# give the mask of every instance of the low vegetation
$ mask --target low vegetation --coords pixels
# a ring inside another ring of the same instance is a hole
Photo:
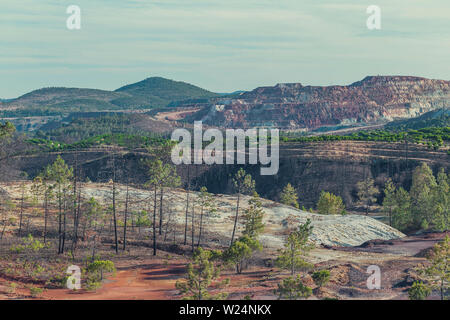
[[[284,136],[280,137],[280,141],[285,143],[292,142],[313,142],[336,141],[352,140],[357,141],[374,141],[397,142],[405,143],[406,141],[413,143],[426,145],[431,149],[438,149],[450,141],[450,127],[446,126],[447,127],[435,127],[423,128],[415,130],[411,129],[399,132],[391,130],[358,131],[347,135],[325,135],[305,137],[299,137],[291,136],[294,134],[285,133]]]

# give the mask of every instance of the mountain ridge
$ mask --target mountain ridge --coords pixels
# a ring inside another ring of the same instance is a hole
[[[185,82],[171,80],[160,77],[150,77],[141,81],[123,86],[113,91],[87,88],[65,87],[47,87],[34,90],[24,94],[16,98],[6,101],[2,101],[2,107],[13,109],[42,108],[71,112],[76,111],[96,111],[124,109],[137,109],[157,107],[165,107],[173,101],[195,98],[214,97],[219,95]],[[144,86],[149,83],[152,85]]]
[[[113,91],[85,88],[50,87],[34,90],[15,99],[0,102],[0,111],[4,117],[46,116],[78,112],[135,110],[157,108],[195,108],[200,110],[186,116],[185,121],[201,120],[210,125],[221,127],[276,127],[287,130],[313,131],[322,128],[338,128],[387,123],[396,120],[413,118],[436,109],[448,109],[450,105],[450,81],[411,76],[402,76],[396,75],[382,76],[378,75],[365,77],[348,85],[312,86],[299,83],[279,83],[273,86],[262,86],[249,91],[239,91],[229,94],[214,93],[183,81],[176,81],[160,77],[150,77],[138,82],[123,86]]]
[[[209,105],[205,105],[193,120],[202,120],[209,124],[224,127],[276,127],[284,129],[304,130],[308,131],[327,126],[355,126],[367,124],[377,124],[400,119],[417,117],[426,112],[441,108],[450,108],[450,81],[407,76],[369,76],[361,80],[345,86],[305,86],[300,83],[278,84],[274,86],[259,87],[251,91],[245,92],[232,99],[218,99]]]

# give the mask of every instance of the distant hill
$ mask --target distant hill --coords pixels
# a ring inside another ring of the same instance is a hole
[[[276,127],[288,130],[302,130],[306,131],[317,130],[324,127],[333,129],[345,126],[364,126],[368,124],[382,124],[397,120],[417,117],[427,112],[438,109],[448,109],[450,105],[450,81],[438,80],[407,76],[368,76],[362,80],[346,86],[305,86],[299,83],[286,83],[273,86],[256,88],[252,91],[242,93],[236,98],[218,98],[203,106],[201,110],[192,116],[189,120],[201,120],[213,126],[230,127]]]
[[[218,96],[216,94],[187,83],[170,80],[159,77],[153,77],[139,82],[122,87],[114,91],[80,88],[72,88],[56,87],[44,88],[33,91],[15,99],[4,101],[0,107],[0,116],[5,117],[43,115],[50,115],[62,113],[102,111],[108,110],[135,109],[148,109],[156,107],[164,107],[173,101],[202,98],[208,98]]]
[[[97,110],[118,109],[118,107],[109,102],[121,96],[118,94],[110,91],[91,89],[73,88],[55,87],[43,88],[31,92],[5,103],[6,106],[13,107],[19,109],[32,110],[36,112],[73,112],[87,110]]]
[[[218,96],[217,94],[187,83],[179,81],[174,81],[159,77],[152,77],[136,83],[124,86],[114,91],[118,93],[125,93],[129,95],[129,97],[120,98],[114,101],[114,103],[123,106],[137,106],[146,101],[155,106],[164,106],[174,101],[186,100],[191,99],[212,98]]]

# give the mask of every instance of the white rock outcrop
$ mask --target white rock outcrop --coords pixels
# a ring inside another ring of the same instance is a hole
[[[311,239],[317,244],[333,246],[356,246],[370,240],[379,239],[386,240],[402,238],[404,234],[393,228],[372,218],[359,215],[321,215],[303,211],[265,199],[261,199],[265,213],[264,221],[266,228],[260,239],[265,248],[274,250],[282,248],[287,235],[301,223],[305,223],[307,219],[311,219],[313,228]],[[234,222],[236,205],[236,196],[222,195],[216,195],[215,199],[218,207],[217,217],[204,217],[204,227],[205,243],[212,245],[228,245],[231,237]],[[176,222],[176,237],[181,239],[184,235],[184,228],[186,204],[186,191],[179,189],[167,190],[164,196],[164,203],[165,221],[170,220]],[[130,199],[129,212],[145,210],[152,214],[153,210],[153,192],[144,189],[130,188],[129,193]],[[112,185],[107,183],[85,183],[82,187],[82,198],[87,199],[93,197],[104,204],[111,204],[112,196]],[[122,215],[126,190],[125,186],[117,185],[116,203],[118,207],[119,216]],[[18,198],[20,194],[20,184],[10,184],[1,186],[12,197]],[[241,210],[246,208],[250,196],[241,196]],[[198,197],[198,193],[191,191],[190,200],[191,206]],[[198,230],[199,215],[200,209],[196,206],[196,235]],[[189,213],[189,230],[191,225],[191,207]],[[239,225],[237,233],[239,237],[241,228]],[[29,191],[32,184],[28,184],[27,188]]]
[[[358,215],[321,215],[300,210],[268,200],[262,199],[265,215],[264,222],[266,226],[265,231],[260,239],[266,248],[277,249],[282,247],[287,234],[309,218],[312,222],[313,229],[311,239],[317,244],[336,246],[356,246],[370,240],[379,239],[386,240],[402,238],[404,234],[393,228],[381,222],[369,217]],[[204,228],[210,242],[226,245],[231,235],[234,221],[236,204],[236,196],[222,195],[215,195],[218,207],[218,217],[206,218]],[[184,226],[186,198],[186,191],[177,189],[166,193],[164,203],[166,215],[172,214],[177,224]],[[130,189],[130,196],[132,200],[131,209],[142,210],[152,205],[152,192],[139,189]],[[100,200],[107,201],[111,196],[111,189],[103,184],[90,184],[82,189],[86,197],[94,197]],[[122,185],[117,188],[119,194],[117,199],[123,199],[125,195],[125,189]],[[241,210],[246,207],[250,197],[244,195],[241,199]],[[197,193],[191,193],[191,202],[196,199]],[[197,207],[197,217],[199,212]]]

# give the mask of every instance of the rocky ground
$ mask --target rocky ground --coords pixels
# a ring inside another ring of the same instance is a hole
[[[321,215],[300,210],[268,200],[262,199],[263,208],[265,213],[264,222],[266,226],[263,234],[260,239],[266,249],[273,250],[282,248],[287,234],[308,219],[312,221],[313,230],[311,239],[316,245],[337,246],[356,246],[370,240],[377,239],[386,240],[402,238],[404,234],[389,226],[370,217],[359,215]],[[237,197],[228,195],[216,195],[215,199],[218,209],[217,217],[209,217],[205,219],[205,228],[207,232],[205,244],[210,245],[227,245],[233,228]],[[167,214],[167,219],[172,219],[178,225],[180,230],[184,224],[186,205],[186,191],[179,189],[168,190],[164,196],[163,205]],[[105,204],[112,202],[112,186],[107,184],[88,183],[82,185],[82,194],[85,199],[93,197]],[[129,188],[130,203],[129,207],[130,211],[136,210],[146,210],[153,205],[152,198],[153,192],[146,190],[134,188]],[[127,188],[123,185],[117,185],[116,190],[118,203],[122,208]],[[7,184],[2,188],[13,196],[19,197],[20,192],[18,184]],[[241,210],[247,208],[249,196],[241,196]],[[191,192],[191,203],[195,203],[198,198],[198,192]],[[198,217],[200,209],[195,207]]]
[[[241,274],[236,274],[232,268],[223,270],[221,277],[231,279],[227,287],[212,287],[212,293],[227,292],[230,299],[276,299],[274,292],[278,283],[289,274],[274,267],[272,263],[288,232],[310,217],[314,226],[312,238],[316,245],[307,258],[318,269],[328,269],[331,274],[330,282],[322,289],[317,288],[308,273],[303,276],[303,281],[314,289],[314,295],[308,299],[407,299],[407,290],[417,277],[414,267],[426,262],[425,253],[437,242],[444,237],[444,233],[407,236],[372,218],[357,215],[339,216],[323,216],[295,209],[267,200],[263,200],[266,228],[262,241],[265,248],[252,259],[250,267]],[[5,270],[23,262],[23,257],[15,256],[4,246],[0,246],[0,299],[31,299],[30,284],[46,289],[34,299],[181,299],[174,283],[183,276],[186,265],[189,261],[189,246],[178,246],[178,252],[169,252],[168,248],[162,248],[156,257],[152,257],[148,237],[149,230],[142,230],[144,240],[137,244],[130,241],[129,249],[116,256],[112,254],[110,242],[103,243],[102,254],[115,262],[117,273],[103,282],[102,288],[89,292],[83,290],[75,293],[63,288],[46,287],[46,282],[8,274]],[[207,221],[204,245],[211,247],[222,247],[228,243],[231,231],[236,198],[232,196],[218,195],[216,199],[219,206],[220,216]],[[172,190],[165,195],[168,217],[177,222],[176,242],[181,243],[182,232],[180,228],[184,221],[185,192],[181,190]],[[94,197],[105,203],[111,200],[111,185],[90,183],[83,185],[83,197]],[[151,205],[152,192],[131,188],[130,193],[132,201],[131,210],[143,209]],[[70,258],[65,256],[55,259],[54,248],[49,248],[41,259],[41,264],[51,260],[53,270],[68,268],[65,264],[71,264]],[[367,288],[368,266],[379,266],[381,274],[381,289],[371,290]],[[16,182],[1,186],[14,202],[20,198],[19,188]],[[121,207],[124,196],[125,186],[119,185],[117,201]],[[7,241],[14,241],[11,231],[7,236]],[[10,283],[16,283],[17,287],[13,289]],[[244,208],[248,199],[244,196]]]

